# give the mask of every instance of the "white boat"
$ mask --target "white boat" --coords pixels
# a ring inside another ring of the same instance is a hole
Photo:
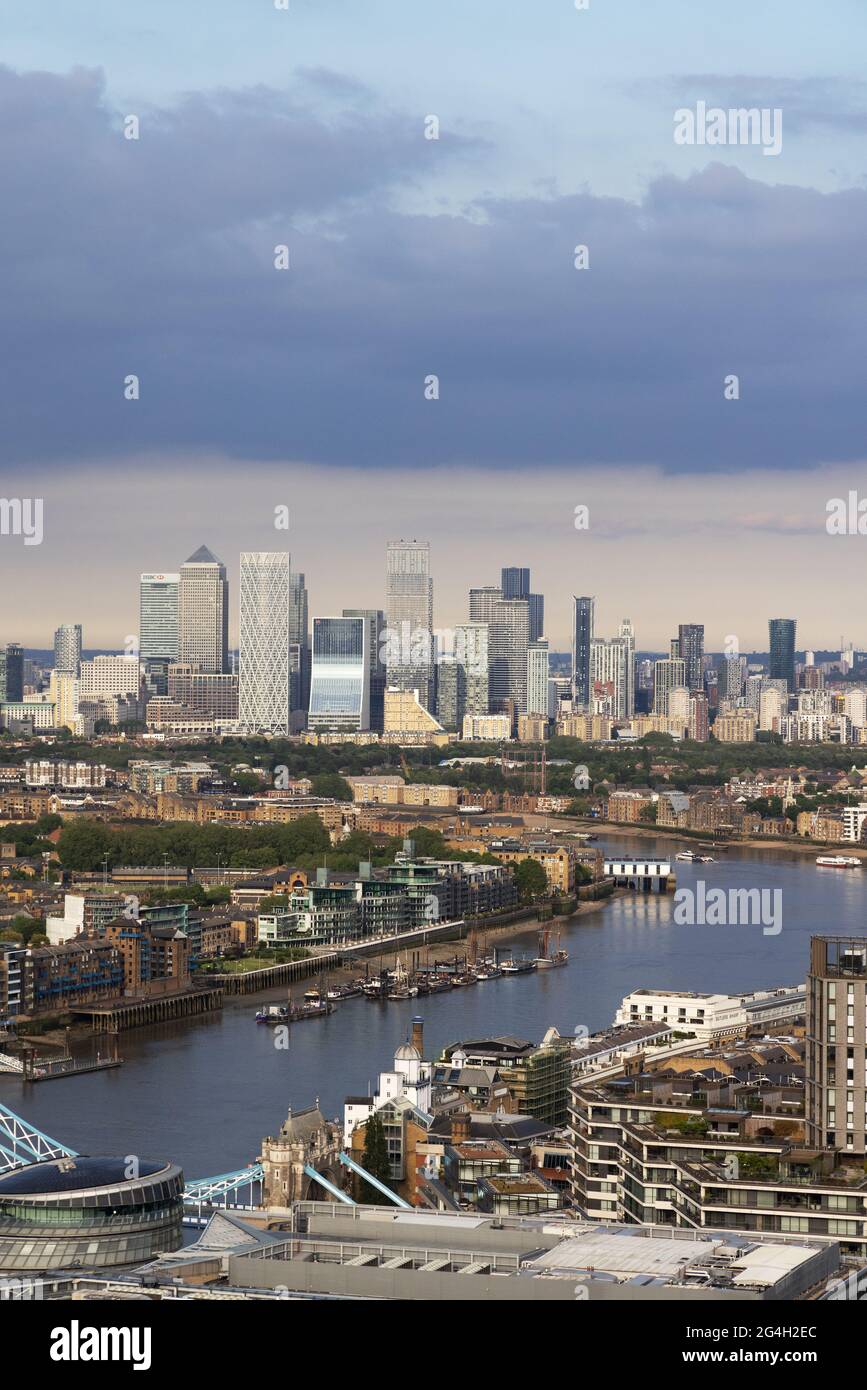
[[[862,863],[861,859],[851,856],[836,855],[832,856],[820,856],[816,858],[816,866],[838,868],[856,868],[860,867]]]
[[[677,861],[690,862],[694,862],[698,858],[694,852],[689,850],[677,852],[675,857]]]

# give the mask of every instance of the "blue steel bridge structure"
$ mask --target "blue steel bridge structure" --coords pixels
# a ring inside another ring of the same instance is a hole
[[[183,1196],[189,1220],[201,1221],[211,1209],[220,1207],[235,1210],[252,1210],[257,1206],[265,1171],[258,1162],[241,1169],[211,1177],[187,1180]],[[4,1105],[0,1104],[0,1175],[30,1164],[68,1157],[73,1158],[78,1156],[75,1150],[46,1134]],[[337,1156],[340,1163],[368,1183],[395,1205],[408,1209],[409,1204],[343,1152]],[[305,1165],[305,1174],[331,1198],[347,1205],[355,1205],[353,1198],[326,1178],[310,1165]]]

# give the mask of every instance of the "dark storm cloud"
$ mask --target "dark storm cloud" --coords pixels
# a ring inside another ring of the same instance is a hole
[[[19,76],[0,69],[0,160],[4,375],[0,396],[0,436],[5,460],[110,458],[119,469],[132,454],[203,446],[241,457],[366,465],[652,463],[677,471],[789,466],[862,455],[865,292],[861,268],[867,221],[867,194],[766,185],[720,164],[685,179],[658,177],[639,204],[590,194],[478,202],[464,210],[436,212],[451,167],[473,165],[484,188],[484,145],[443,131],[440,142],[423,140],[423,112],[385,112],[328,73],[307,73],[294,95],[263,88],[191,96],[169,110],[141,110],[141,140],[122,138],[122,113],[107,110],[99,73]],[[129,372],[141,377],[141,400],[124,402],[121,383]],[[324,118],[310,93],[319,84],[339,108]],[[289,244],[292,270],[273,270],[273,247]],[[590,246],[590,270],[572,268],[575,244]],[[724,401],[723,378],[739,375],[741,400]],[[424,377],[440,376],[440,400],[423,399]],[[422,212],[397,199],[408,191],[428,197]]]

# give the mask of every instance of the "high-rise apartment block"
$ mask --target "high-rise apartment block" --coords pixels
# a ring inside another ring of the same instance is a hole
[[[60,672],[71,673],[77,675],[81,658],[82,646],[82,626],[78,624],[63,624],[56,629],[54,635],[54,669]]]

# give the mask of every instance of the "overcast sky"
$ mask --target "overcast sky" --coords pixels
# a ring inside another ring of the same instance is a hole
[[[867,85],[855,62],[867,39],[867,6],[736,0],[713,9],[690,0],[593,0],[583,13],[569,0],[437,0],[291,0],[288,14],[266,0],[156,0],[120,7],[115,0],[0,1],[4,67],[0,68],[1,494],[44,498],[44,543],[0,536],[0,639],[46,646],[57,622],[82,621],[87,645],[117,646],[135,627],[138,570],[174,568],[203,542],[225,559],[236,591],[239,550],[287,547],[308,578],[312,614],[383,602],[385,541],[400,534],[431,539],[438,627],[465,619],[467,587],[497,580],[501,564],[528,564],[546,597],[551,644],[567,646],[570,593],[596,593],[602,632],[632,616],[639,647],[662,647],[679,622],[706,622],[710,647],[737,633],[744,648],[767,646],[767,616],[798,616],[800,645],[867,644],[862,598],[866,537],[826,535],[826,500],[864,487],[867,296],[865,292]],[[675,145],[674,111],[701,102],[780,109],[783,150]],[[290,534],[273,530],[273,508],[287,502],[293,515]],[[590,505],[590,530],[575,532],[574,507]],[[140,400],[123,399],[128,374],[140,378]],[[274,269],[274,247],[287,245],[290,269]],[[589,270],[573,268],[577,244],[589,247]],[[424,399],[425,377],[439,377],[439,400]],[[740,399],[724,399],[725,377],[738,376]],[[139,140],[122,135],[129,115],[139,118]],[[428,116],[439,119],[439,140],[424,139]]]

